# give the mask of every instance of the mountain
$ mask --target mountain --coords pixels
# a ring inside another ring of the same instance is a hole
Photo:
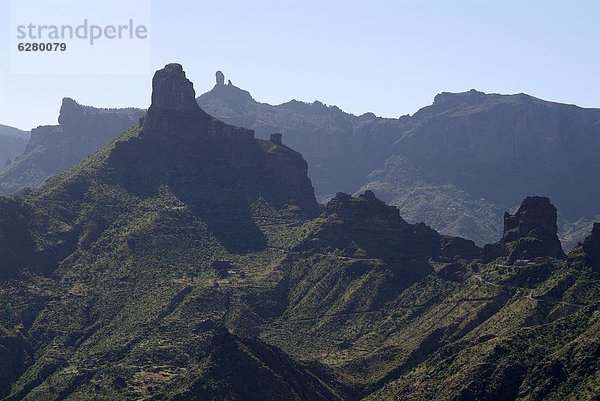
[[[523,198],[531,194],[550,197],[559,209],[560,236],[567,249],[571,248],[588,233],[594,221],[600,218],[600,176],[594,173],[600,166],[600,109],[585,109],[574,106],[544,101],[524,94],[512,95],[487,94],[473,90],[463,93],[442,93],[436,96],[432,105],[423,108],[413,115],[394,119],[379,118],[370,112],[358,117],[345,113],[335,106],[326,106],[319,102],[310,104],[294,101],[274,106],[255,101],[248,92],[220,80],[212,90],[200,96],[197,101],[207,112],[229,123],[254,129],[261,138],[275,132],[282,133],[285,142],[302,153],[309,163],[309,174],[314,183],[318,198],[329,199],[338,189],[353,193],[371,189],[385,200],[398,207],[405,218],[413,223],[423,221],[445,234],[465,236],[480,245],[496,241],[500,237],[502,217],[505,210],[515,209]]]
[[[38,186],[50,177],[62,172],[83,160],[83,159],[96,151],[122,131],[136,124],[143,113],[142,110],[132,108],[122,109],[103,109],[80,105],[70,98],[64,98],[62,104],[58,120],[59,126],[40,126],[32,130],[26,146],[19,154],[15,154],[11,163],[0,170],[0,194],[10,194],[25,188]]]
[[[27,132],[3,125],[0,125],[0,168],[11,161],[16,157],[22,154],[25,149],[30,134]]]
[[[490,246],[500,254],[481,260],[490,253],[466,239],[442,235],[424,224],[412,224],[368,190],[357,196],[338,192],[324,207],[317,204],[304,158],[274,136],[268,140],[256,139],[253,131],[228,125],[210,116],[196,104],[194,89],[180,65],[170,63],[153,76],[152,104],[141,121],[82,162],[35,189],[0,199],[0,360],[0,396],[7,400],[159,399],[164,400],[400,400],[594,399],[599,393],[600,357],[599,320],[600,278],[597,264],[600,243],[596,226],[589,237],[566,256],[557,240],[556,209],[547,198],[527,198],[515,214],[508,214],[501,243]]]
[[[309,174],[318,195],[324,195],[329,198],[339,191],[354,192],[365,182],[368,173],[381,162],[381,149],[385,148],[383,137],[392,137],[397,129],[397,122],[376,117],[371,112],[359,117],[344,112],[335,106],[327,106],[317,101],[311,104],[301,102],[294,100],[277,106],[256,102],[248,92],[235,86],[230,81],[226,85],[221,72],[217,72],[217,83],[212,90],[198,97],[198,104],[210,114],[228,123],[253,129],[259,138],[268,138],[273,133],[282,133],[286,144],[300,152],[306,159],[310,167]]]

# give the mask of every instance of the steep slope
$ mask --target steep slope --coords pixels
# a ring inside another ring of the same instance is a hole
[[[0,168],[2,168],[7,164],[8,164],[15,158],[23,153],[29,139],[30,133],[10,127],[4,125],[0,125]]]
[[[359,117],[342,112],[336,107],[327,107],[318,102],[307,104],[295,101],[274,106],[254,101],[249,93],[222,82],[198,98],[199,104],[209,113],[230,123],[255,129],[260,136],[279,131],[284,134],[284,141],[302,153],[309,163],[309,174],[315,184],[317,196],[326,199],[339,190],[350,192],[373,190],[380,197],[399,208],[402,215],[410,222],[424,222],[445,234],[462,236],[474,240],[480,245],[495,241],[500,237],[503,211],[517,207],[520,200],[529,195],[549,196],[560,210],[559,223],[562,238],[568,250],[584,237],[594,220],[600,217],[600,199],[598,170],[600,157],[600,110],[548,102],[522,94],[514,95],[485,94],[474,90],[463,93],[443,93],[437,96],[432,105],[423,108],[413,115],[394,119],[376,118],[371,112]]]
[[[592,262],[598,250],[597,231],[566,260],[560,261],[552,257],[556,251],[550,238],[546,247],[531,246],[539,258],[511,266],[502,258],[484,264],[456,253],[456,259],[451,261],[436,252],[432,240],[411,229],[414,236],[404,237],[398,217],[384,219],[388,223],[371,224],[371,229],[356,232],[339,221],[340,216],[326,218],[327,212],[321,219],[313,220],[303,244],[313,244],[319,253],[289,257],[283,265],[289,270],[291,292],[284,313],[274,322],[263,329],[262,338],[303,361],[319,361],[329,366],[338,380],[353,386],[358,396],[371,400],[470,400],[595,399],[600,392],[598,384],[600,340],[597,335],[599,311],[600,277]],[[556,217],[545,213],[544,203],[525,200],[518,216],[543,216],[535,223],[539,228],[556,226]],[[327,210],[336,209],[340,201],[356,213],[364,199],[337,196]],[[361,212],[358,221],[381,221],[380,205],[373,203]],[[330,242],[324,253],[322,243],[332,230],[341,230],[348,237],[342,241]],[[515,236],[511,225],[505,234],[524,249],[531,232],[524,230],[521,237]],[[536,220],[523,218],[522,225]]]
[[[91,154],[96,151],[124,130],[136,124],[143,111],[138,109],[101,109],[79,105],[73,99],[65,98],[62,103],[58,120],[59,126],[41,126],[33,129],[26,148],[13,158],[13,162],[0,170],[0,195],[13,193],[24,188],[38,186],[48,178],[62,172],[78,163]]]

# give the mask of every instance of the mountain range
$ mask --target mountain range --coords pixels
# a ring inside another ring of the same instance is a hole
[[[499,240],[480,248],[472,240],[441,234],[427,225],[404,220],[397,207],[386,204],[368,189],[357,195],[337,192],[325,206],[318,203],[308,174],[310,165],[277,134],[260,140],[253,130],[228,125],[199,108],[193,87],[180,64],[169,64],[154,74],[151,106],[140,120],[96,152],[39,187],[0,199],[0,361],[0,398],[7,400],[393,400],[593,400],[600,394],[600,224],[595,224],[582,242],[566,255],[558,238],[558,210],[547,197],[528,196],[514,212],[503,214],[504,227]]]
[[[403,116],[397,119],[377,117],[372,113],[355,116],[344,112],[335,106],[327,106],[320,102],[308,103],[293,101],[276,106],[255,101],[249,93],[217,76],[215,88],[197,98],[200,106],[213,115],[229,123],[254,129],[261,138],[273,132],[281,132],[287,144],[302,153],[309,163],[309,172],[319,199],[326,200],[339,190],[355,193],[368,189],[400,209],[402,216],[413,222],[423,221],[446,234],[464,236],[481,245],[497,240],[501,234],[502,213],[507,209],[514,210],[526,195],[535,194],[552,198],[558,207],[561,237],[567,249],[571,249],[591,228],[592,223],[600,217],[600,176],[590,173],[600,169],[600,109],[588,109],[540,100],[524,94],[510,95],[487,94],[473,90],[462,93],[442,93],[436,96],[432,105],[423,108],[411,116]]]
[[[559,236],[566,250],[571,249],[590,232],[593,222],[600,219],[600,177],[592,172],[600,168],[600,111],[545,101],[523,94],[511,95],[486,94],[473,90],[462,93],[442,93],[436,96],[432,105],[423,108],[411,116],[397,118],[380,118],[371,113],[356,116],[320,102],[306,103],[294,100],[277,106],[255,101],[250,93],[233,85],[218,71],[216,86],[196,99],[200,106],[210,114],[230,124],[254,130],[258,138],[267,139],[274,133],[281,133],[286,144],[300,152],[308,162],[309,174],[319,202],[326,203],[338,190],[356,194],[370,189],[388,203],[397,206],[408,222],[424,222],[443,233],[472,239],[480,246],[497,240],[502,234],[502,216],[505,210],[515,211],[523,197],[532,194],[550,197],[558,207]],[[98,109],[80,105],[66,97],[60,112],[59,125],[34,129],[24,154],[16,158],[0,172],[0,194],[10,194],[25,188],[38,186],[48,178],[67,169],[98,149],[124,129],[134,125],[144,111],[137,109]]]

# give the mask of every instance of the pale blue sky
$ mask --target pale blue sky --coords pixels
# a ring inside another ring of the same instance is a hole
[[[356,114],[371,111],[378,115],[392,117],[409,114],[431,103],[435,94],[444,91],[463,91],[473,88],[488,92],[511,93],[524,92],[545,99],[591,107],[600,107],[600,0],[543,1],[437,1],[365,0],[361,1],[273,0],[157,1],[152,2],[151,61],[153,71],[169,62],[181,62],[199,95],[214,86],[214,72],[220,68],[235,85],[250,91],[257,100],[277,104],[294,98],[305,101],[320,100]],[[61,99],[67,95],[84,104],[108,107],[149,106],[151,70],[125,75],[10,75],[7,56],[0,58],[0,123],[26,129],[42,124],[55,124]],[[0,47],[8,54],[8,0],[0,0]],[[107,66],[120,60],[106,59]]]

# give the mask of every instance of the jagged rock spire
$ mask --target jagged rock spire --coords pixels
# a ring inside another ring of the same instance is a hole
[[[163,69],[157,71],[153,78],[152,85],[153,89],[152,96],[152,107],[168,110],[191,110],[199,108],[195,100],[195,93],[192,82],[187,79],[182,67],[179,63],[167,64]]]
[[[525,199],[515,214],[504,213],[504,231],[502,240],[495,244],[485,245],[483,259],[489,261],[502,256],[507,258],[510,264],[519,259],[531,259],[542,256],[561,258],[565,257],[560,241],[557,235],[557,210],[547,197],[532,196]]]
[[[154,131],[173,131],[175,127],[182,129],[182,124],[195,124],[200,119],[210,118],[207,114],[203,112],[196,102],[195,93],[192,82],[188,80],[181,64],[172,63],[167,65],[162,69],[157,71],[153,77],[152,86],[152,103],[143,121],[143,127],[145,132]]]
[[[217,71],[215,75],[216,75],[216,84],[217,86],[224,85],[225,76],[224,75],[221,71]]]

